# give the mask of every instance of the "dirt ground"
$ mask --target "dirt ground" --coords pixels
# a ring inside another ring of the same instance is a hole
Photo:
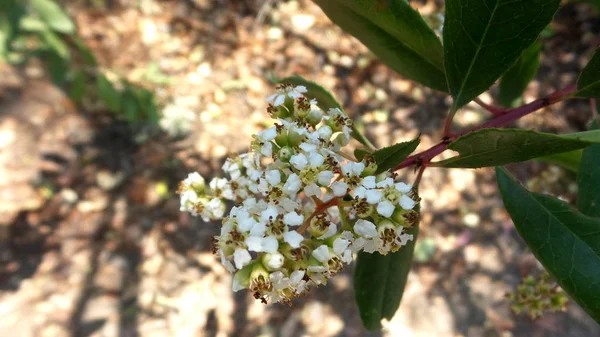
[[[600,336],[600,327],[573,303],[566,312],[552,313],[535,320],[511,312],[505,294],[515,290],[523,275],[540,273],[540,267],[517,234],[500,201],[492,169],[468,170],[427,169],[421,184],[423,220],[417,255],[400,309],[382,332],[368,333],[362,327],[353,298],[352,267],[290,306],[261,304],[246,292],[231,293],[231,277],[210,252],[210,237],[218,232],[218,226],[180,213],[176,184],[193,170],[207,177],[220,176],[219,169],[228,154],[246,151],[252,135],[268,123],[264,100],[273,89],[272,78],[298,74],[330,88],[378,147],[422,136],[421,150],[433,145],[441,136],[440,128],[450,102],[445,96],[409,82],[380,64],[360,43],[337,28],[309,1],[157,0],[113,1],[86,3],[67,1],[68,8],[78,24],[79,32],[107,70],[154,90],[161,102],[195,111],[193,133],[180,139],[132,128],[105,111],[87,111],[74,105],[39,73],[39,65],[17,68],[0,64],[0,336],[424,336],[579,337]],[[594,7],[583,3],[565,4],[552,25],[553,35],[545,39],[541,70],[524,98],[529,101],[573,82],[593,49],[600,26]],[[583,129],[592,112],[585,101],[564,102],[519,121],[517,126],[564,133]],[[573,175],[534,161],[512,167],[512,171],[536,189],[574,199]],[[478,107],[471,104],[458,114],[455,128],[464,128],[490,117]],[[424,15],[435,14],[441,3],[411,1]],[[411,171],[400,174],[409,181],[414,178]],[[530,179],[543,174],[543,180]]]

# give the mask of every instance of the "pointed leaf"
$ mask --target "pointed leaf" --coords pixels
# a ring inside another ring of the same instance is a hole
[[[501,105],[508,107],[514,107],[521,99],[522,95],[530,81],[534,78],[538,70],[539,66],[542,43],[538,40],[525,50],[517,62],[501,77],[499,85],[499,96],[498,98]]]
[[[562,201],[552,197],[535,193],[530,193],[502,168],[496,168],[498,185],[500,189],[505,206],[519,232],[533,253],[566,292],[593,318],[600,324],[600,219],[589,217],[578,212]]]
[[[399,164],[411,154],[415,151],[420,142],[420,138],[416,138],[410,141],[398,143],[388,147],[383,148],[372,153],[373,156],[375,157],[378,168],[376,173],[378,174],[390,169]]]
[[[581,212],[587,215],[595,217],[600,217],[600,144],[594,144],[584,149],[579,170],[578,184],[579,188],[578,195],[578,207]],[[594,121],[592,128],[594,129],[598,129],[598,122]]]
[[[39,16],[53,29],[58,32],[66,34],[71,34],[75,32],[75,26],[66,12],[57,4],[51,0],[30,0],[30,4]]]
[[[598,49],[593,56],[581,73],[578,80],[577,84],[578,88],[576,95],[580,97],[593,98],[600,98],[600,49]]]
[[[413,235],[413,239],[395,253],[390,253],[384,256],[377,253],[370,254],[363,252],[358,253],[354,278],[355,297],[364,327],[371,331],[381,329],[381,319],[391,319],[398,308],[401,300],[412,263],[415,244],[418,233],[418,225],[408,229],[407,233]]]
[[[553,154],[562,153],[584,148],[593,143],[600,143],[600,130],[583,132],[564,135],[558,135],[519,129],[495,129],[491,128],[472,132],[459,138],[448,146],[449,149],[459,152],[459,155],[436,163],[436,166],[456,168],[474,168],[495,166],[524,161]]]
[[[454,98],[454,110],[458,109],[489,88],[496,80],[502,74],[517,61],[525,49],[531,45],[550,21],[559,6],[560,0],[447,0],[444,29],[443,33],[445,69],[451,94]]]
[[[383,63],[407,78],[413,80],[437,90],[447,92],[447,85],[443,65],[443,53],[440,41],[418,12],[411,7],[406,0],[386,0],[382,1],[362,0],[313,0],[333,22],[365,44]]]
[[[537,160],[546,162],[557,165],[576,173],[578,172],[580,164],[583,151],[581,150],[577,150],[569,152],[555,154],[537,158]]]
[[[306,96],[316,99],[319,107],[326,113],[329,109],[335,108],[339,109],[343,112],[344,111],[341,105],[330,92],[315,82],[307,80],[299,76],[293,76],[282,79],[278,82],[283,83],[288,83],[296,86],[300,85],[306,87],[308,92]],[[352,129],[352,137],[361,143],[368,146],[372,146],[369,140],[353,126]]]

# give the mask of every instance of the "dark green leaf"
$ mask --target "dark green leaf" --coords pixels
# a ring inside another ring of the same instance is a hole
[[[571,171],[577,173],[579,169],[580,164],[583,150],[577,150],[569,152],[555,154],[537,158],[538,160],[558,165]]]
[[[120,112],[121,108],[121,96],[120,92],[116,90],[114,86],[105,76],[100,74],[97,79],[98,96],[103,102],[108,110],[112,112],[116,113]]]
[[[307,96],[316,99],[320,108],[325,112],[333,108],[339,108],[342,112],[344,111],[341,105],[329,91],[316,83],[305,79],[299,76],[293,76],[282,79],[278,82],[283,83],[288,83],[297,86],[301,85],[307,87]],[[366,137],[353,126],[352,129],[352,137],[363,144],[372,147],[372,145]]]
[[[551,20],[559,5],[561,0],[447,0],[444,29],[443,33],[445,65],[449,88],[454,100],[454,110],[458,109],[489,88],[496,80],[502,74],[517,61],[525,49],[529,47]]]
[[[436,163],[436,166],[456,168],[474,168],[495,166],[524,161],[553,154],[562,153],[584,148],[593,143],[600,143],[600,131],[591,131],[562,135],[551,134],[519,129],[494,129],[490,128],[472,132],[459,138],[448,146],[449,149],[459,152],[458,156]]]
[[[53,50],[62,58],[66,61],[70,60],[70,51],[68,45],[62,40],[60,36],[50,30],[44,30],[40,33],[44,41],[49,48]]]
[[[576,95],[580,97],[595,98],[600,98],[600,49],[598,49],[593,56],[581,73],[578,80],[577,84],[578,88]]]
[[[83,40],[77,37],[76,36],[73,40],[73,41],[77,47],[80,56],[84,64],[90,66],[94,67],[97,66],[97,61],[93,53],[89,47],[87,46]]]
[[[406,0],[388,0],[378,1],[356,0],[316,0],[314,1],[333,22],[365,44],[383,63],[407,78],[418,82],[437,90],[447,92],[447,85],[443,65],[443,53],[441,44],[435,33],[431,30],[418,12],[411,7]]]
[[[501,77],[499,85],[499,101],[503,106],[512,107],[519,103],[522,95],[530,81],[534,78],[539,68],[540,54],[542,47],[542,43],[538,40],[525,50],[517,62]]]
[[[62,8],[52,0],[29,0],[32,7],[36,12],[44,21],[48,23],[51,28],[58,32],[66,34],[71,34],[75,32],[75,26],[68,15],[64,12]]]
[[[562,201],[552,197],[535,193],[530,193],[502,168],[496,168],[498,184],[505,206],[519,232],[533,253],[566,292],[593,318],[600,323],[600,241],[600,219],[589,217],[578,212]]]
[[[134,91],[130,87],[126,87],[121,97],[121,104],[123,115],[127,121],[131,123],[140,120],[139,116],[140,108],[137,98]]]
[[[154,96],[152,92],[144,88],[139,88],[136,92],[140,106],[140,108],[143,113],[146,120],[153,123],[157,123],[160,119],[158,114],[157,107]]]
[[[355,149],[354,153],[355,157],[358,161],[362,161],[365,156],[371,154],[371,152],[363,149],[358,148],[360,149]]]
[[[70,85],[69,96],[72,100],[80,104],[87,91],[87,84],[88,78],[87,74],[83,71],[75,71]]]
[[[581,212],[589,216],[600,217],[600,144],[594,144],[584,149],[579,170],[578,184],[579,188],[578,195],[578,207]],[[592,129],[598,129],[598,122],[596,121],[592,124]]]
[[[419,137],[410,141],[398,143],[388,147],[383,148],[374,152],[371,154],[375,157],[378,168],[376,173],[378,174],[394,167],[399,164],[411,154],[416,149],[420,142]]]
[[[354,278],[355,297],[360,313],[363,324],[370,331],[381,329],[381,319],[391,319],[399,306],[401,301],[408,276],[412,263],[415,244],[418,234],[418,225],[411,228],[406,232],[413,235],[413,240],[396,252],[383,256],[378,253],[371,254],[363,252],[358,253]]]

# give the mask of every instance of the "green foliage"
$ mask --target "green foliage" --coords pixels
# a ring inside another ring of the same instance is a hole
[[[581,212],[589,216],[600,217],[600,144],[593,144],[585,149],[581,158],[581,162],[578,179],[578,207]],[[592,128],[594,129],[598,129],[598,121],[595,121]]]
[[[459,155],[435,164],[438,166],[452,168],[474,168],[496,166],[525,161],[534,158],[572,151],[584,148],[593,143],[600,143],[600,131],[590,131],[564,135],[557,135],[519,129],[499,129],[487,128],[467,134],[459,138],[448,146],[449,149],[459,152]]]
[[[331,20],[363,43],[388,66],[405,77],[440,91],[448,91],[444,73],[442,47],[439,40],[417,11],[413,9],[407,1],[403,0],[372,1],[364,0],[315,0],[315,2]]]
[[[598,49],[593,56],[581,73],[578,80],[577,84],[578,92],[576,93],[578,97],[595,98],[600,98],[600,49]]]
[[[535,40],[543,29],[548,25],[559,6],[560,0],[447,0],[446,5],[446,16],[443,34],[445,67],[449,88],[454,100],[454,110],[458,109],[476,97],[491,86],[496,80],[501,75],[518,60],[521,55]]]
[[[538,160],[543,161],[557,165],[569,170],[573,172],[578,172],[580,165],[582,155],[583,151],[581,150],[576,150],[574,151],[554,154],[537,158]]]
[[[589,217],[578,212],[561,200],[548,196],[529,192],[502,168],[496,168],[498,184],[505,206],[520,234],[536,257],[561,286],[591,317],[600,323],[600,294],[597,289],[600,282],[600,219]]]
[[[410,141],[398,143],[394,145],[387,147],[383,148],[372,153],[375,159],[378,166],[377,173],[381,173],[385,171],[390,169],[399,164],[409,155],[416,149],[420,142],[419,137]]]
[[[51,0],[29,0],[31,6],[34,10],[41,18],[44,21],[55,31],[66,34],[71,34],[75,33],[75,26],[68,15],[63,10],[61,7]]]
[[[507,298],[512,302],[511,308],[517,315],[524,311],[528,312],[530,317],[534,319],[540,317],[546,312],[565,311],[568,298],[564,292],[551,277],[548,273],[544,273],[539,277],[527,276],[517,288],[517,293],[512,294],[508,294]]]
[[[521,100],[522,95],[530,81],[534,78],[538,70],[539,66],[542,44],[539,40],[535,42],[525,50],[517,62],[501,77],[499,85],[499,95],[498,100],[503,106],[510,107],[516,106]]]
[[[398,251],[384,256],[377,253],[371,253],[359,252],[356,262],[356,268],[354,278],[355,297],[364,327],[371,331],[381,329],[381,319],[391,319],[398,308],[400,304],[410,269],[412,265],[413,255],[418,233],[418,225],[408,229],[407,234],[413,234],[413,239]]]

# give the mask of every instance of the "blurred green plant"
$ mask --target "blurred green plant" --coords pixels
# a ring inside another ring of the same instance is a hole
[[[118,117],[130,123],[144,122],[157,123],[159,119],[157,103],[153,93],[147,89],[124,80],[118,79],[111,81],[98,65],[96,58],[84,41],[77,35],[76,26],[67,13],[54,0],[1,0],[0,5],[0,59],[12,64],[22,65],[34,58],[42,63],[50,79],[58,86],[63,89],[74,102],[80,105],[89,100],[95,100]]]
[[[538,277],[528,275],[517,288],[516,293],[510,293],[506,295],[507,299],[512,302],[511,309],[517,314],[527,312],[532,319],[540,317],[547,312],[565,311],[568,300],[568,296],[558,285],[546,271]]]

